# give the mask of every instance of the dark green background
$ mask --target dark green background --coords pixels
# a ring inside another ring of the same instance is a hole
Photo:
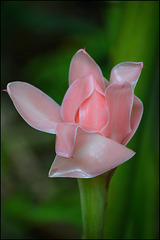
[[[111,239],[158,239],[158,189],[159,185],[158,180],[159,132],[159,90],[158,45],[159,35],[158,31],[159,5],[158,1],[90,1],[86,2],[76,1],[1,1],[1,24],[1,61],[1,88],[5,89],[8,82],[18,80],[27,82],[39,88],[60,104],[68,87],[68,75],[70,60],[77,50],[85,47],[87,52],[94,58],[101,68],[104,76],[109,79],[111,69],[116,64],[126,61],[144,62],[142,73],[135,89],[135,93],[142,101],[144,105],[144,114],[138,130],[127,146],[135,151],[136,155],[132,159],[118,167],[111,181],[109,192],[108,206],[105,223],[104,238]],[[48,172],[55,155],[55,136],[37,131],[26,124],[17,112],[7,94],[2,91],[1,117],[1,157],[2,161],[1,168],[2,186],[1,195],[1,208],[2,212],[1,231],[2,239],[40,239],[81,238],[82,230],[80,203],[77,180],[68,178],[48,178]]]

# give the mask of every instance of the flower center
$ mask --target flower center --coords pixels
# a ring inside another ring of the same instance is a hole
[[[108,114],[107,105],[106,101],[105,96],[98,92],[99,91],[94,90],[90,97],[85,100],[80,106],[78,110],[75,118],[75,122],[81,124],[79,125],[84,125],[95,131],[100,131],[106,124],[108,120]]]

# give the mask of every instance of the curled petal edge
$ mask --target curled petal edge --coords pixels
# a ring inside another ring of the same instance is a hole
[[[126,82],[130,82],[131,85],[133,89],[134,89],[141,73],[141,71],[143,67],[143,62],[123,62],[118,64],[112,68],[110,78],[110,83],[123,82],[128,81]]]

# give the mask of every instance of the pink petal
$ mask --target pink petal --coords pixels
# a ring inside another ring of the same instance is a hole
[[[133,94],[131,86],[128,82],[123,82],[125,83],[119,83],[111,84],[106,90],[106,98],[108,106],[108,109],[109,119],[107,124],[102,131],[103,134],[107,137],[117,142],[122,143],[127,134],[131,132],[130,119],[133,101]]]
[[[101,70],[94,60],[90,57],[84,49],[80,49],[73,57],[71,61],[69,73],[69,83],[70,85],[76,80],[86,75],[87,74],[92,73],[94,76],[98,84],[104,92],[105,86],[104,88],[104,83],[102,74]]]
[[[134,96],[134,100],[133,105],[131,116],[131,127],[132,131],[127,135],[123,141],[123,143],[121,144],[125,145],[127,144],[134,134],[139,125],[142,115],[143,111],[143,105],[141,101],[138,97]]]
[[[91,134],[85,133],[81,131],[78,131],[73,158],[68,158],[62,157],[57,155],[53,163],[49,172],[49,177],[62,177],[85,178],[89,178],[94,177],[110,170],[116,167],[131,158],[135,153],[131,150],[120,144],[110,139],[104,137],[98,134]]]
[[[27,83],[23,82],[17,82],[19,81],[15,82],[12,82],[7,85],[7,91],[15,106],[17,110],[24,120],[31,126],[36,129],[46,132],[51,133],[55,133],[55,130],[57,123],[62,121],[60,113],[60,107],[57,103],[44,93],[35,87]]]
[[[75,141],[77,130],[77,126],[72,124],[62,123],[58,123],[56,129],[56,147],[55,145],[56,153],[59,155],[65,157],[71,157],[73,152],[73,149]]]
[[[76,138],[78,129],[82,129],[78,131],[80,131],[90,133],[96,133],[99,131],[95,131],[89,126],[81,125],[80,127],[78,124],[74,124],[65,122],[60,122],[62,123],[58,123],[56,127],[56,145],[55,147],[57,155],[59,155],[65,157],[72,157]]]
[[[121,83],[126,81],[130,82],[133,88],[134,88],[137,82],[140,75],[141,71],[143,67],[143,62],[124,62],[119,64],[114,67],[113,68],[111,72],[110,79],[110,83],[116,83],[120,82]]]
[[[75,117],[79,107],[83,101],[89,97],[95,89],[96,90],[100,93],[104,95],[103,91],[99,88],[98,84],[96,84],[96,81],[93,75],[91,74],[89,74],[73,82],[66,93],[66,94],[63,100],[61,110],[64,121],[69,122],[75,122]]]
[[[79,124],[82,125],[80,124],[84,125],[89,126],[94,130],[100,131],[106,124],[108,120],[108,114],[107,105],[106,101],[105,96],[96,91],[94,91],[91,96],[84,101],[81,105],[78,112],[79,116]]]

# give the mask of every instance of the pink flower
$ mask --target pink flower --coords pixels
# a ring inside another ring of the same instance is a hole
[[[135,153],[125,146],[134,134],[140,122],[142,116],[143,108],[142,102],[134,95],[134,89],[139,77],[143,66],[143,62],[126,62],[118,64],[112,69],[109,82],[104,78],[99,67],[91,57],[81,48],[73,57],[70,65],[69,76],[69,88],[64,97],[61,108],[55,101],[38,89],[28,83],[20,82],[12,82],[7,85],[7,91],[17,110],[25,121],[34,128],[49,133],[56,134],[56,156],[49,172],[49,177],[65,177],[88,178],[97,176],[116,167],[131,158]]]

